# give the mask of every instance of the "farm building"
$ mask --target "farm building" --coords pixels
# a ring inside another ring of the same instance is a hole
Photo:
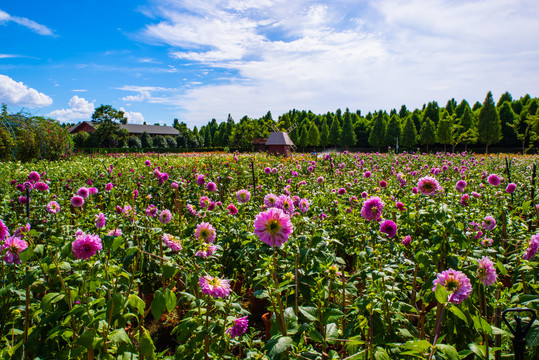
[[[292,150],[296,147],[292,141],[289,136],[287,132],[272,132],[268,138],[266,142],[266,149],[268,153],[278,155],[282,155],[285,157],[290,157],[292,154]]]
[[[147,132],[152,136],[162,135],[160,136],[175,136],[179,134],[179,132],[176,128],[169,126],[146,125],[134,124],[128,124],[124,125],[120,124],[120,129],[125,129],[132,135],[139,137],[141,136],[143,132]],[[95,131],[94,124],[90,121],[83,121],[71,128],[70,133],[73,134],[84,131],[90,133]]]

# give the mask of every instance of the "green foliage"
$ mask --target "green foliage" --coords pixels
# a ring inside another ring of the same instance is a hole
[[[320,145],[324,147],[324,148],[328,145],[329,141],[329,130],[326,117],[323,117],[321,121],[320,132]]]
[[[400,142],[402,146],[408,149],[411,149],[415,147],[417,143],[417,131],[414,122],[411,118],[412,117],[407,117],[404,126],[402,136]]]
[[[128,119],[124,117],[124,112],[115,109],[110,105],[102,105],[96,109],[92,115],[92,120],[95,124],[96,129],[95,133],[100,141],[101,146],[110,148],[118,146],[118,138],[121,134],[119,124],[126,124]]]
[[[320,143],[320,134],[317,126],[316,126],[314,122],[312,122],[310,127],[308,131],[308,146],[312,146],[315,147],[319,145]]]
[[[392,115],[388,123],[387,123],[385,135],[386,137],[385,144],[393,146],[395,146],[392,144],[396,144],[397,139],[401,140],[401,125],[397,115]]]
[[[72,137],[74,145],[76,148],[80,148],[84,147],[84,145],[87,139],[90,135],[86,132],[82,131],[73,135]]]
[[[509,92],[505,91],[500,97],[496,106],[498,108],[502,106],[505,102],[508,102],[509,104],[513,101],[512,96]]]
[[[177,146],[176,140],[171,136],[166,136],[165,139],[167,144],[167,148],[176,148]]]
[[[422,126],[421,127],[419,137],[419,141],[422,145],[426,145],[427,147],[427,152],[430,145],[433,145],[436,141],[436,131],[435,133],[436,128],[434,123],[430,118],[426,118],[423,122]]]
[[[142,148],[142,144],[141,140],[138,137],[134,136],[130,136],[128,140],[128,144],[127,144],[129,148],[139,149]]]
[[[502,136],[500,117],[497,112],[491,92],[489,91],[479,112],[478,123],[477,129],[478,129],[478,140],[486,145],[486,151],[488,154],[488,146],[497,143],[501,140]]]
[[[341,126],[338,118],[336,117],[335,117],[330,128],[330,130],[328,140],[328,145],[338,146],[339,144],[340,137],[341,131]]]
[[[447,144],[451,144],[452,138],[452,125],[451,117],[446,114],[445,114],[439,122],[437,128],[436,137],[439,143],[443,144],[444,146],[444,152],[446,152],[446,146]]]
[[[158,135],[153,138],[153,147],[156,148],[167,148],[168,146],[167,142],[164,136]]]
[[[143,148],[151,148],[155,145],[153,145],[153,140],[151,136],[148,132],[146,132],[146,131],[142,133],[140,140]]]
[[[339,143],[343,146],[347,148],[354,146],[356,142],[356,137],[350,112],[347,107],[344,116],[343,123],[343,127],[341,132],[340,139]]]
[[[386,144],[385,139],[385,132],[386,128],[384,118],[384,114],[380,111],[376,113],[376,114],[373,120],[373,124],[368,140],[369,144],[374,147],[379,149]]]

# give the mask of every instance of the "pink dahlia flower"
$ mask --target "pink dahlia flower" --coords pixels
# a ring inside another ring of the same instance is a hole
[[[274,194],[267,194],[264,198],[264,204],[269,208],[274,207],[277,205],[278,201],[278,197]]]
[[[224,298],[228,296],[231,290],[229,284],[229,280],[224,279],[220,279],[216,277],[205,276],[199,278],[199,284],[201,288],[202,292],[215,298]]]
[[[250,199],[251,195],[249,191],[245,189],[244,189],[237,191],[236,196],[237,200],[242,203],[247,203]]]
[[[280,209],[275,208],[271,208],[265,212],[262,212],[257,215],[254,222],[255,233],[261,241],[272,247],[280,246],[287,242],[290,235],[293,231],[293,226],[289,216]]]
[[[489,184],[494,185],[492,186],[497,186],[499,185],[501,181],[498,175],[496,174],[491,174],[490,176],[489,174],[488,180]]]
[[[159,221],[163,224],[165,224],[171,221],[172,217],[172,216],[171,212],[167,209],[164,210],[159,213]]]
[[[74,207],[82,207],[82,206],[84,203],[84,198],[80,196],[76,195],[71,198],[71,205]]]
[[[106,221],[105,215],[104,214],[100,212],[100,213],[96,215],[96,219],[95,221],[96,227],[100,229],[101,228],[105,227]]]
[[[206,222],[201,222],[203,223],[198,224],[195,231],[195,237],[200,240],[203,240],[204,242],[211,243],[215,240],[216,236],[216,231],[214,227],[210,224]]]
[[[227,206],[227,208],[228,210],[231,215],[236,215],[238,212],[238,210],[233,203],[232,203]]]
[[[372,221],[380,221],[384,205],[384,204],[379,197],[372,197],[364,202],[361,211],[361,215],[365,220]]]
[[[434,286],[431,291],[435,291],[438,285],[445,287],[449,294],[447,300],[454,304],[459,304],[469,296],[472,290],[472,287],[469,278],[462,272],[450,269],[437,274],[437,278],[433,281]]]
[[[523,254],[523,259],[527,260],[531,260],[536,255],[538,250],[539,250],[539,234],[537,234],[531,236],[528,246],[524,255]]]
[[[397,231],[397,225],[391,220],[384,220],[380,225],[380,232],[387,234],[388,237],[393,237],[396,235]]]
[[[182,250],[182,248],[180,240],[176,237],[170,234],[165,234],[161,237],[165,245],[173,251],[178,252]]]
[[[9,230],[7,226],[6,226],[2,220],[0,220],[0,240],[5,240],[9,235]]]
[[[81,187],[77,192],[77,196],[78,195],[85,199],[89,196],[89,189],[85,187]]]
[[[217,246],[210,244],[212,243],[207,243],[205,242],[201,244],[200,248],[195,254],[195,256],[206,258],[212,256],[215,251],[217,250]]]
[[[492,261],[487,257],[483,256],[479,262],[478,271],[478,277],[481,282],[486,286],[493,285],[496,281],[497,277],[496,270]]]
[[[76,258],[82,260],[90,258],[102,249],[102,245],[101,240],[98,235],[90,234],[87,235],[83,233],[76,236],[76,240],[72,242],[72,250]]]
[[[50,188],[49,187],[46,183],[42,182],[37,182],[34,186],[35,189],[39,191],[46,191]]]
[[[37,182],[41,180],[41,178],[40,174],[35,171],[31,171],[28,176],[28,179],[33,182]]]
[[[2,244],[2,249],[7,251],[3,259],[6,263],[13,264],[20,264],[21,262],[19,257],[19,253],[26,249],[29,245],[25,241],[16,236],[12,236],[6,238],[3,245]]]
[[[495,219],[491,216],[487,216],[483,219],[483,223],[482,224],[485,230],[492,230],[496,227],[496,223]]]
[[[227,329],[226,334],[230,334],[231,338],[233,339],[237,336],[239,336],[243,334],[247,331],[248,327],[248,318],[246,315],[245,317],[239,318],[234,321],[234,325],[231,328]]]
[[[434,195],[436,191],[440,188],[438,181],[435,178],[426,176],[420,179],[417,186],[420,192],[424,195]]]

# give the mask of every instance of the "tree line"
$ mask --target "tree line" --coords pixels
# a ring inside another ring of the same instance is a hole
[[[91,118],[98,123],[98,129],[92,139],[82,134],[74,139],[77,145],[93,140],[94,147],[171,148],[223,148],[246,151],[253,150],[253,139],[267,138],[274,128],[284,131],[296,127],[289,134],[292,140],[301,150],[331,147],[373,149],[380,150],[398,145],[402,149],[414,150],[421,147],[427,151],[434,146],[443,147],[446,152],[449,146],[453,152],[456,146],[464,147],[480,145],[485,146],[485,153],[491,145],[506,148],[519,148],[523,153],[532,148],[539,139],[539,98],[533,98],[528,94],[515,100],[510,93],[505,91],[496,103],[490,90],[482,103],[478,101],[471,106],[465,99],[458,102],[453,98],[442,107],[435,101],[428,102],[420,109],[409,110],[404,104],[398,109],[372,111],[364,115],[359,110],[351,111],[347,108],[321,114],[293,109],[274,120],[270,111],[258,119],[244,116],[237,123],[229,114],[227,120],[219,123],[214,119],[199,128],[195,125],[191,130],[185,122],[174,119],[173,126],[180,131],[177,137],[152,137],[144,133],[141,139],[122,132],[117,128],[111,132],[117,122],[125,121],[123,114],[106,105],[99,107]]]

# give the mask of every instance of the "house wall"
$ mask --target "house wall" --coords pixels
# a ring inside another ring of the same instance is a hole
[[[268,145],[267,149],[268,153],[274,154],[277,155],[282,155],[285,157],[290,157],[291,155],[291,151],[290,146],[286,145]]]

